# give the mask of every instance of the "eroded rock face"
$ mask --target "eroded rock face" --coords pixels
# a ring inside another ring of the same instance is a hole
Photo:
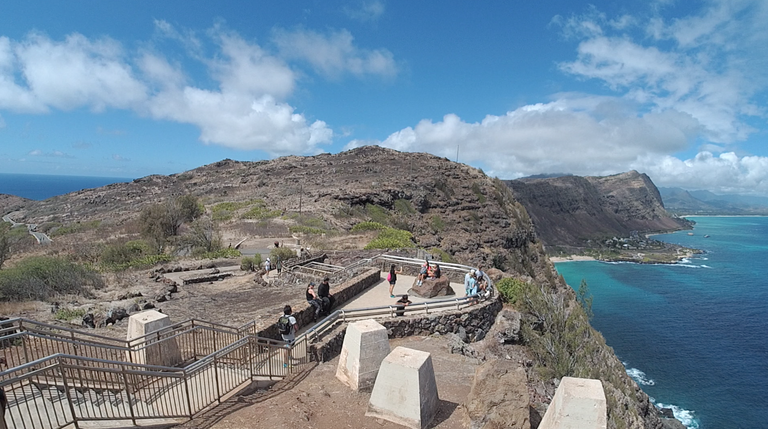
[[[525,370],[519,365],[511,361],[494,359],[485,363],[477,369],[471,391],[467,398],[468,402],[463,406],[465,415],[465,425],[469,428],[482,428],[499,429],[516,428],[527,429],[531,428],[530,415],[530,404]]]
[[[659,191],[648,176],[634,171],[603,177],[587,177],[569,176],[541,179],[514,180],[505,182],[513,191],[515,199],[522,203],[536,226],[537,234],[546,245],[573,246],[584,247],[584,239],[609,236],[627,236],[631,231],[650,232],[685,229],[691,227],[689,222],[671,216],[665,209]]]

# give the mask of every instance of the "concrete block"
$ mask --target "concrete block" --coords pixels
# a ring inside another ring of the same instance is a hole
[[[431,423],[438,409],[439,399],[431,357],[429,353],[398,346],[383,361],[373,388],[366,415],[381,418],[410,428],[425,428]]]
[[[172,324],[168,316],[154,310],[148,310],[141,313],[135,314],[130,316],[128,326],[127,340],[138,339],[131,343],[131,348],[137,348],[134,352],[129,355],[128,360],[135,363],[155,365],[172,366],[180,365],[182,358],[176,339],[161,340],[157,343],[152,343],[158,341],[156,331]]]
[[[336,373],[337,378],[354,390],[358,391],[372,388],[382,362],[390,352],[387,329],[373,319],[350,323],[346,331]]]
[[[543,429],[607,429],[607,409],[604,391],[600,380],[568,377],[563,377],[549,406],[538,428]]]

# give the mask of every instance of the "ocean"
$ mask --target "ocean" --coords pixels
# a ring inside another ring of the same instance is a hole
[[[8,194],[35,200],[41,200],[79,190],[93,188],[115,183],[126,182],[132,181],[132,179],[126,178],[102,177],[47,175],[17,174],[10,174],[0,173],[0,194]]]
[[[593,327],[602,333],[631,376],[658,406],[672,408],[677,418],[690,428],[768,428],[768,284],[768,217],[689,217],[697,223],[693,230],[654,236],[659,240],[705,250],[706,253],[673,265],[647,265],[626,263],[568,262],[555,264],[558,271],[572,287],[578,287],[581,280],[585,279],[593,296]]]

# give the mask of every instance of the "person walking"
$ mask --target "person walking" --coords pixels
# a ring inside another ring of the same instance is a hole
[[[290,305],[284,305],[283,314],[279,319],[277,325],[279,331],[284,342],[286,342],[286,350],[284,354],[284,367],[287,368],[291,359],[290,354],[292,347],[292,345],[295,340],[298,329],[297,319],[292,314],[292,309]]]
[[[387,279],[389,283],[389,293],[391,298],[395,297],[393,293],[393,291],[395,287],[397,279],[397,274],[401,273],[400,272],[395,270],[395,266],[396,265],[392,264]]]

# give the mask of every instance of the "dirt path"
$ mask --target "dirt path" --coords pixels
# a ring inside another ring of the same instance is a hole
[[[250,388],[230,400],[195,419],[180,425],[179,428],[306,429],[312,428],[327,429],[399,429],[404,427],[388,421],[365,416],[370,393],[353,391],[340,382],[335,376],[339,356],[330,361],[317,365],[305,373],[286,381],[278,382],[271,390]],[[390,340],[390,347],[403,346],[431,353],[440,402],[437,415],[430,428],[447,429],[465,428],[462,404],[470,390],[478,360],[449,352],[447,340],[440,336],[416,336],[407,338]]]

